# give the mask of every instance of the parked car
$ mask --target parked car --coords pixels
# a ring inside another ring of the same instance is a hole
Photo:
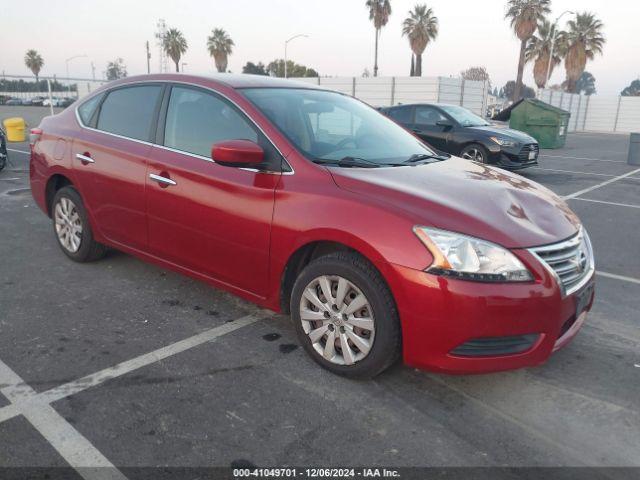
[[[5,105],[18,106],[23,104],[22,101],[22,99],[13,97],[7,100],[6,99]]]
[[[6,134],[2,128],[0,126],[0,171],[2,171],[5,167],[7,163],[7,150],[6,143],[7,139],[6,138]]]
[[[65,98],[61,97],[52,96],[51,99],[47,98],[44,99],[43,104],[44,106],[48,106],[52,105],[55,107],[60,107],[65,103]]]
[[[66,108],[74,103],[76,100],[75,98],[67,97],[63,97],[65,98],[61,98],[58,105],[57,106],[64,108]]]
[[[31,105],[36,106],[43,106],[43,103],[45,99],[45,97],[39,96],[35,96],[30,99],[31,101]]]
[[[52,218],[53,233],[65,255],[78,262],[98,260],[108,246],[202,280],[270,309],[290,313],[302,346],[315,361],[332,372],[353,377],[371,377],[386,369],[400,354],[407,365],[448,373],[483,373],[540,364],[576,336],[593,302],[594,262],[587,232],[565,202],[549,190],[515,174],[459,158],[439,155],[403,128],[355,98],[308,84],[267,77],[228,74],[216,77],[160,74],[122,79],[104,86],[57,116],[46,117],[31,133],[31,190],[39,207]]]
[[[22,98],[21,101],[20,105],[25,106],[32,106],[32,100],[29,98]]]
[[[437,104],[414,104],[384,108],[380,110],[438,150],[467,159],[511,170],[523,169],[537,164],[539,150],[538,141],[523,132],[492,124],[465,108],[453,105]]]

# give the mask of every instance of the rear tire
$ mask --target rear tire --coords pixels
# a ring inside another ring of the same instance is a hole
[[[399,357],[401,350],[401,332],[399,318],[391,292],[376,268],[360,255],[350,252],[336,252],[314,260],[302,270],[294,284],[290,301],[291,316],[300,341],[311,358],[327,370],[346,377],[364,379],[372,378],[391,366]]]
[[[475,161],[475,162],[485,164],[489,163],[489,154],[486,148],[479,144],[475,143],[466,146],[461,150],[460,157],[465,159]]]
[[[54,234],[62,251],[71,259],[77,262],[83,263],[97,260],[103,257],[106,252],[106,247],[95,241],[93,235],[86,210],[80,195],[73,186],[65,186],[56,192],[51,205],[51,211]]]

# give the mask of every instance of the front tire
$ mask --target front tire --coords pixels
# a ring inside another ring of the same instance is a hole
[[[375,377],[398,359],[401,349],[401,334],[399,318],[391,292],[378,271],[365,259],[356,253],[338,252],[318,258],[305,267],[297,278],[293,288],[290,302],[291,314],[299,339],[307,353],[320,365],[331,372],[348,377],[365,379]]]
[[[460,157],[462,158],[484,164],[489,163],[489,155],[487,149],[483,146],[479,144],[474,143],[466,146],[461,150]]]
[[[97,260],[103,257],[106,251],[105,246],[95,241],[93,235],[86,210],[81,197],[75,188],[71,186],[65,186],[56,192],[51,205],[51,212],[54,232],[59,245],[63,252],[72,260],[83,263]]]

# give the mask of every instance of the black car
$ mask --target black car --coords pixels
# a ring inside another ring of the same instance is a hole
[[[380,111],[414,133],[435,148],[453,155],[483,163],[491,164],[510,170],[516,170],[529,167],[538,163],[539,146],[537,141],[526,133],[492,124],[465,108],[459,106],[442,104],[413,104],[382,108]]]
[[[7,161],[7,156],[6,137],[5,132],[0,127],[0,171],[3,170],[6,165]]]

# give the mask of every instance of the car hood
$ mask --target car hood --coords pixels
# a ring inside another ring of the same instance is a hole
[[[338,187],[362,195],[368,196],[396,207],[418,224],[466,234],[491,241],[509,248],[522,248],[558,242],[571,236],[578,231],[580,224],[579,220],[562,199],[546,188],[519,175],[454,157],[445,161],[409,167],[371,168],[329,168]]]
[[[474,131],[487,137],[494,136],[498,136],[505,137],[510,140],[525,144],[532,143],[538,143],[535,139],[529,135],[521,131],[508,128],[509,127],[498,125],[487,125],[489,126],[466,127],[465,130]]]

